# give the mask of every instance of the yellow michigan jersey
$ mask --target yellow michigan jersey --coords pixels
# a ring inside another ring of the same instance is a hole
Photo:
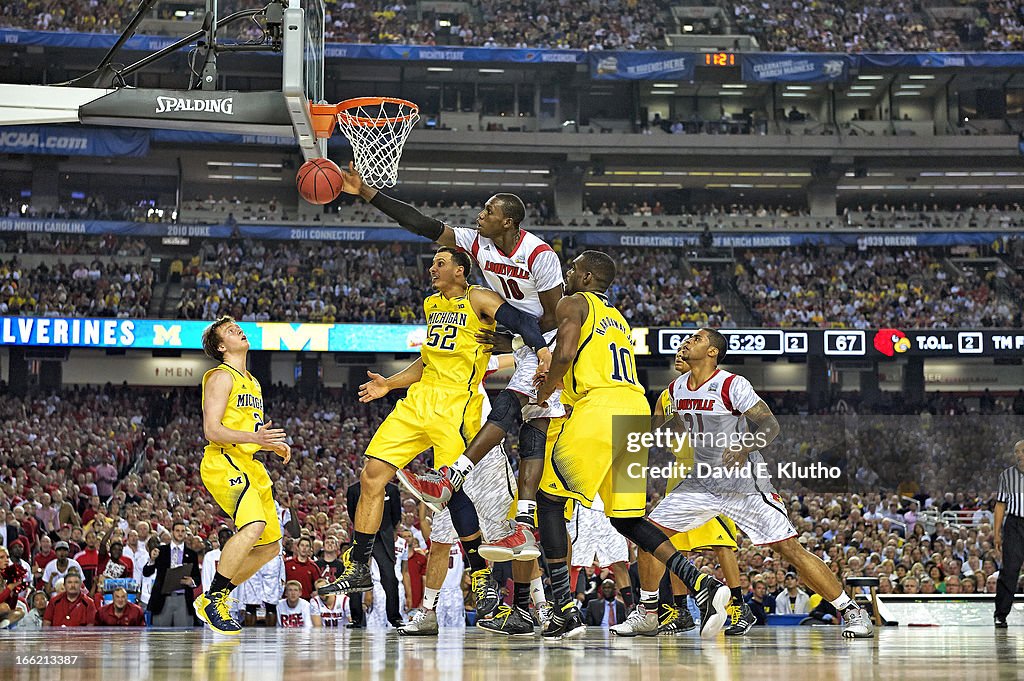
[[[603,501],[605,514],[610,517],[641,517],[646,511],[646,483],[642,477],[631,476],[629,472],[638,470],[647,464],[647,449],[624,447],[625,441],[616,442],[616,433],[623,439],[628,428],[641,426],[647,429],[651,412],[644,389],[636,379],[631,331],[621,314],[602,295],[587,292],[581,294],[588,303],[588,314],[583,323],[575,357],[563,380],[562,401],[572,406],[572,411],[562,423],[551,456],[546,458],[540,489],[550,494],[574,500],[590,508],[598,494]],[[627,422],[614,417],[635,417],[635,421]],[[616,422],[625,427],[614,428]]]
[[[377,430],[366,451],[366,457],[379,459],[402,469],[424,450],[433,447],[435,468],[454,463],[481,427],[483,398],[478,388],[485,374],[490,354],[489,347],[481,345],[475,338],[479,330],[494,330],[494,323],[484,323],[473,310],[467,289],[466,295],[449,299],[438,292],[424,300],[424,314],[427,321],[427,337],[421,349],[423,372],[420,380],[412,386]]]
[[[634,391],[644,396],[645,391],[636,378],[636,365],[630,327],[617,309],[609,304],[603,295],[590,292],[580,293],[589,305],[588,315],[582,326],[576,355],[564,379],[563,402],[573,405],[591,390],[603,388],[619,388]]]
[[[257,444],[210,442],[205,448],[200,470],[204,484],[214,499],[233,519],[237,529],[257,521],[266,524],[256,544],[263,545],[278,541],[282,536],[273,494],[272,482],[263,463],[252,456],[262,449]],[[223,371],[232,377],[232,384],[221,424],[235,431],[254,432],[264,424],[262,391],[259,382],[249,373],[242,374],[228,364],[222,364],[204,374],[202,385],[202,399],[205,406],[207,382],[216,371]]]
[[[689,532],[679,532],[672,535],[671,540],[675,547],[683,551],[697,551],[722,546],[737,550],[737,528],[731,519],[723,515],[719,515]],[[685,439],[674,452],[677,464],[691,469],[694,462],[694,450],[690,441]],[[675,412],[669,390],[665,389],[660,395],[657,403],[664,415],[669,416]],[[667,480],[666,493],[674,488],[680,481],[679,476]]]
[[[483,329],[494,330],[494,323],[485,323],[478,318],[469,300],[469,294],[475,287],[470,285],[465,296],[449,299],[439,293],[430,296],[424,300],[424,317],[428,323],[426,340],[421,348],[421,357],[424,364],[422,383],[439,384],[449,384],[475,389],[484,376],[490,356],[489,350],[474,338]]]

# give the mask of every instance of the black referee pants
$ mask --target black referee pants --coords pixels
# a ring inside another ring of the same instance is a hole
[[[399,582],[395,570],[396,562],[394,545],[387,547],[378,535],[374,541],[372,556],[378,566],[381,576],[381,583],[386,596],[384,605],[374,601],[373,608],[385,607],[388,621],[396,627],[402,623],[400,612]],[[350,596],[350,607],[353,624],[364,625],[365,621],[364,609],[362,603],[362,592]]]
[[[997,584],[995,616],[1000,617],[1007,617],[1011,611],[1021,569],[1024,562],[1024,518],[1009,515],[1005,518],[1002,533],[1003,546],[1002,551],[1002,563]]]

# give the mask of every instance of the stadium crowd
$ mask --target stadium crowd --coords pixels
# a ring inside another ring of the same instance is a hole
[[[81,591],[95,613],[73,623],[128,624],[123,613],[104,622],[100,616],[126,597],[146,608],[154,579],[143,574],[177,523],[185,524],[185,544],[200,557],[219,548],[218,530],[231,524],[202,487],[195,461],[204,444],[197,392],[193,389],[134,389],[108,386],[68,389],[59,395],[5,396],[0,405],[0,513],[4,519],[0,566],[0,627],[56,625],[52,614]],[[881,576],[883,592],[960,593],[993,592],[999,563],[992,549],[992,488],[1003,462],[997,455],[978,466],[978,447],[1000,452],[1015,435],[1003,423],[978,421],[968,427],[935,414],[928,423],[922,417],[878,418],[854,424],[847,485],[841,490],[807,489],[796,493],[780,484],[803,543],[823,557],[837,574]],[[357,479],[363,448],[394,402],[392,398],[361,406],[351,391],[319,394],[314,400],[279,384],[267,387],[268,414],[290,434],[294,457],[287,467],[271,456],[267,460],[286,531],[285,561],[305,560],[304,552],[325,569],[350,539],[350,525],[345,491]],[[397,549],[405,586],[406,609],[415,609],[421,590],[424,548],[422,514],[413,501],[405,499]],[[739,554],[745,594],[767,604],[786,587],[789,566],[766,550],[742,541]],[[807,416],[783,421],[783,439],[776,451],[825,450],[819,421]],[[579,588],[581,599],[593,598],[605,575],[594,565]],[[870,469],[855,459],[859,447],[871,448]],[[697,558],[707,570],[717,570],[711,554]],[[906,466],[907,451],[922,457],[917,466]],[[651,503],[661,496],[652,483]]]
[[[32,267],[23,266],[18,258],[0,258],[0,314],[32,316],[76,316],[136,318],[148,316],[152,296],[155,273],[148,265],[123,264],[112,261],[102,262],[93,255],[88,258],[74,259],[69,263],[59,262],[52,265],[42,262]]]
[[[567,48],[597,50],[664,49],[669,46],[666,35],[680,31],[665,2],[658,0],[623,0],[576,2],[561,0],[513,0],[501,3],[471,2],[470,12],[442,22],[429,12],[422,14],[401,0],[335,0],[325,4],[325,38],[328,42],[538,48]],[[851,2],[796,0],[736,0],[725,5],[734,26],[728,28],[720,21],[693,21],[686,31],[753,35],[764,51],[862,52],[867,51],[942,51],[983,49],[993,51],[1020,50],[1024,44],[1024,8],[1011,0],[948,3],[952,13],[939,6],[930,14],[917,4],[903,0],[885,6],[861,0]],[[13,0],[0,6],[0,26],[48,31],[119,32],[137,5],[127,0],[73,0],[67,3],[50,0]],[[264,28],[253,21],[236,24],[232,35],[243,40],[262,39]],[[176,6],[158,9],[156,16],[165,20],[180,19],[198,24],[197,15],[175,16]],[[220,16],[254,5],[236,1],[220,3]]]
[[[944,265],[940,254],[926,249],[907,250],[870,248],[862,250],[805,247],[774,251],[748,251],[738,257],[735,269],[736,287],[759,323],[768,326],[810,327],[843,326],[857,328],[884,327],[896,324],[908,328],[959,327],[1020,327],[1022,310],[1011,295],[1001,293],[1005,282],[1008,291],[1019,290],[1021,276],[1005,267],[988,273],[984,278],[971,268],[960,269],[959,276]]]
[[[212,319],[224,313],[245,321],[276,321],[422,323],[422,299],[431,293],[426,276],[431,248],[423,243],[336,245],[246,239],[198,240],[189,248],[191,255],[165,253],[166,270],[146,262],[154,247],[139,238],[8,234],[0,242],[0,313],[14,315],[127,317],[168,316],[185,319]],[[737,313],[750,313],[756,323],[769,326],[881,328],[895,323],[908,328],[937,328],[958,324],[976,327],[1019,327],[1022,310],[1013,297],[1024,283],[1019,268],[1024,259],[1024,240],[1007,236],[991,249],[1006,258],[990,270],[974,269],[969,261],[954,267],[944,249],[859,248],[835,249],[811,246],[775,251],[759,249],[738,253],[731,279],[722,272],[690,264],[685,249],[646,247],[608,249],[618,261],[619,275],[609,294],[622,305],[630,323],[639,326],[734,327]],[[583,248],[571,231],[550,241],[565,263]],[[180,284],[180,297],[153,299],[156,286]],[[611,217],[612,206],[604,204],[594,217]],[[740,298],[723,296],[734,289]],[[120,260],[95,255],[116,255]]]

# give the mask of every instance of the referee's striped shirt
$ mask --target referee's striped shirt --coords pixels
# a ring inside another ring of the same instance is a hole
[[[1024,519],[1024,473],[1015,465],[1007,468],[1000,474],[997,497],[997,501],[1007,505],[1006,513]]]

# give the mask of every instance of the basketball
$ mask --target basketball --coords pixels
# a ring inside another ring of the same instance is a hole
[[[306,162],[301,166],[297,174],[296,183],[298,191],[304,200],[312,204],[321,205],[329,203],[338,197],[342,190],[343,180],[340,170],[334,162],[325,158],[317,158]]]

